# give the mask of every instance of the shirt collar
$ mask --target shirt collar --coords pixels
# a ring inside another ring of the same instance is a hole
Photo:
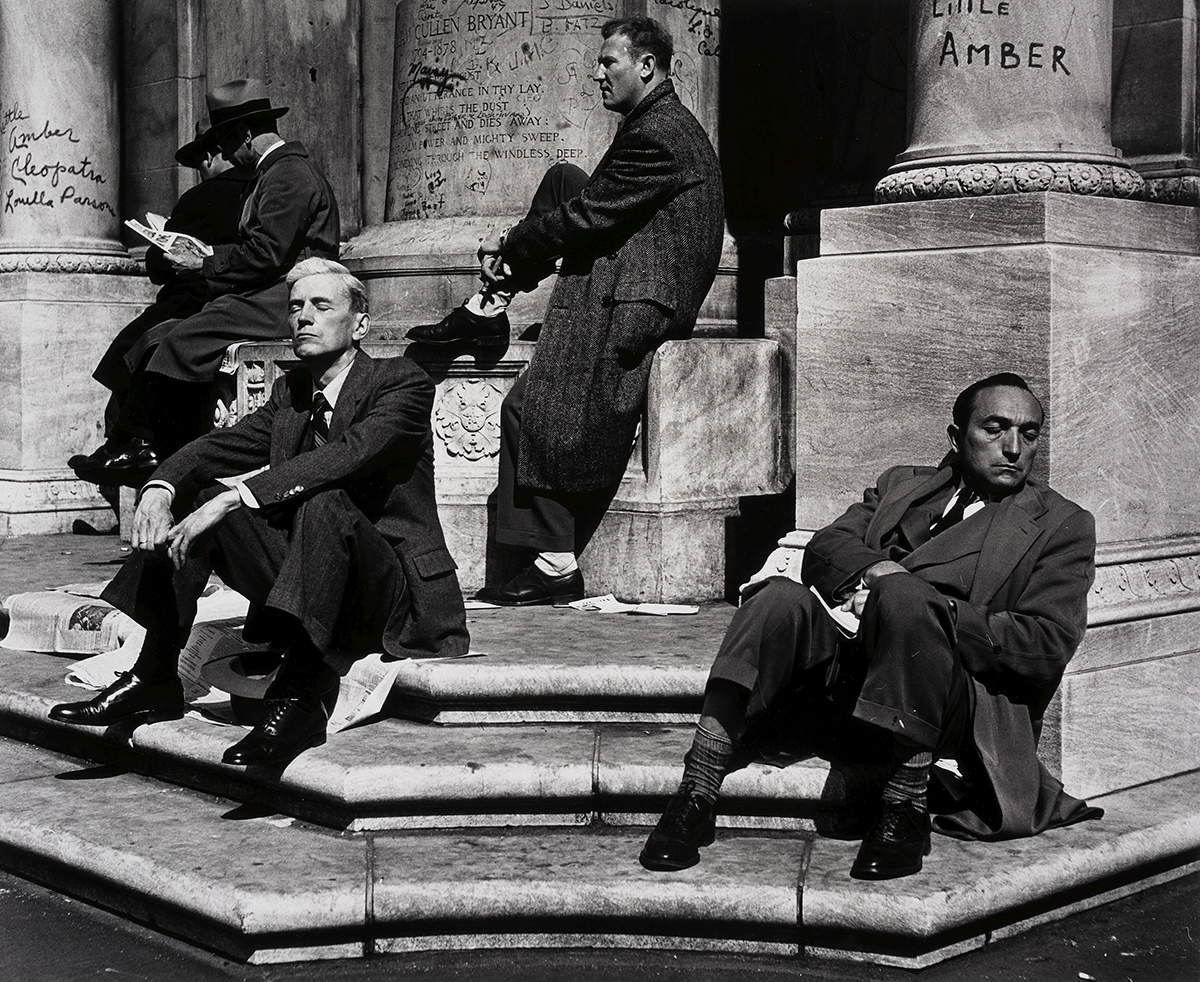
[[[357,352],[355,358],[332,380],[322,389],[318,388],[314,383],[314,394],[319,391],[323,393],[331,409],[335,408],[340,393],[357,357]]]
[[[280,147],[284,145],[285,141],[283,139],[279,139],[264,151],[256,163],[256,169],[260,168],[267,156]]]

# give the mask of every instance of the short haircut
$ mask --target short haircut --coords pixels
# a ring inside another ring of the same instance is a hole
[[[659,67],[666,75],[670,75],[674,49],[673,40],[668,30],[656,20],[646,17],[630,17],[607,21],[601,28],[602,37],[607,40],[614,35],[620,35],[628,39],[630,47],[635,54],[649,53],[654,56]]]
[[[349,300],[350,311],[354,313],[368,313],[369,309],[367,294],[363,283],[341,264],[323,257],[310,257],[296,264],[286,275],[286,281],[289,291],[297,281],[312,275],[332,275],[345,287]]]
[[[999,387],[1011,387],[1029,392],[1041,409],[1044,419],[1044,408],[1025,380],[1019,375],[1009,372],[1001,372],[972,383],[957,396],[952,409],[953,424],[961,431],[967,426],[974,408],[977,395],[987,389]]]

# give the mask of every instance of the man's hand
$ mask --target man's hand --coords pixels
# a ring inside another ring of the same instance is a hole
[[[191,270],[200,270],[203,266],[203,260],[201,257],[189,252],[183,253],[172,251],[165,251],[164,256],[176,272]]]
[[[856,616],[861,617],[871,590],[882,577],[897,573],[908,573],[909,571],[899,564],[891,561],[881,561],[869,567],[863,575],[863,586],[841,604],[841,609],[852,611]]]
[[[135,512],[130,546],[137,551],[152,552],[160,549],[166,544],[174,519],[170,507],[173,495],[167,488],[156,486],[144,490]]]
[[[863,575],[863,582],[866,589],[871,589],[878,580],[884,576],[899,573],[910,573],[907,569],[898,563],[885,560],[877,563],[868,568]]]
[[[190,549],[200,536],[218,524],[231,512],[242,506],[243,502],[236,489],[230,489],[211,499],[168,530],[166,534],[168,553],[176,569],[181,569],[188,557]]]
[[[512,271],[508,264],[503,261],[500,255],[506,229],[493,233],[481,243],[477,253],[481,267],[481,278],[485,285],[494,286],[511,277]]]

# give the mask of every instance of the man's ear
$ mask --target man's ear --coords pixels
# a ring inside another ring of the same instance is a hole
[[[957,454],[961,454],[961,434],[958,427],[952,423],[947,428],[948,442],[953,452]]]
[[[361,313],[357,315],[358,320],[352,333],[352,340],[359,341],[366,337],[370,330],[370,317],[369,313]]]
[[[651,53],[645,53],[642,57],[642,62],[640,76],[644,83],[648,83],[654,76],[657,69],[657,61],[656,56]]]

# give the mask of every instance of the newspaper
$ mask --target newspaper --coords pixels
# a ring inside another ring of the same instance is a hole
[[[146,217],[149,224],[144,224],[135,219],[125,220],[125,225],[165,252],[172,252],[178,255],[191,255],[203,259],[213,254],[213,248],[195,237],[182,232],[175,232],[164,230],[165,220],[160,216],[148,212]]]
[[[818,600],[823,608],[834,621],[840,633],[850,640],[858,635],[860,627],[860,618],[850,610],[844,609],[840,606],[834,607],[827,603],[816,588],[809,586],[810,591]]]
[[[571,602],[569,606],[578,610],[591,613],[626,613],[638,615],[664,616],[673,615],[688,615],[697,614],[699,610],[698,605],[657,603],[624,603],[617,600],[614,595],[609,594]]]
[[[10,618],[9,632],[0,643],[0,647],[12,650],[88,654],[106,651],[116,648],[135,631],[140,630],[131,618],[101,600],[52,591],[19,594],[7,598],[6,608]]]

